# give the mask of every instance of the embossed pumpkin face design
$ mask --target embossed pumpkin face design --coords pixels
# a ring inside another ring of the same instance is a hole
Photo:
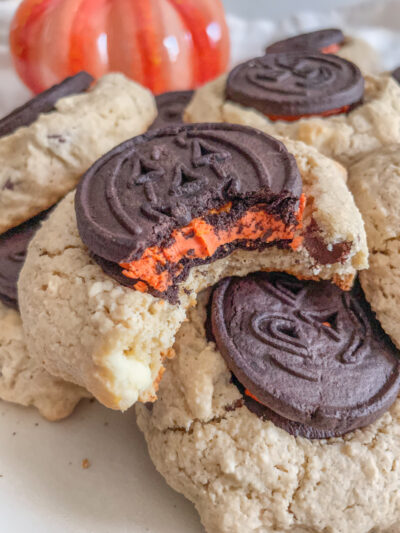
[[[277,55],[273,64],[262,60],[254,63],[254,67],[249,69],[246,77],[249,82],[259,86],[266,90],[273,91],[279,86],[281,92],[285,94],[304,96],[304,89],[321,91],[325,86],[329,87],[341,73],[341,67],[328,60],[324,61],[312,57],[282,56]]]
[[[182,280],[192,266],[212,261],[229,254],[236,246],[252,250],[285,241],[289,247],[294,240],[294,232],[302,213],[301,178],[294,158],[279,141],[256,130],[239,126],[223,124],[203,124],[199,125],[185,125],[153,131],[120,145],[100,160],[86,173],[77,190],[76,200],[77,218],[80,235],[105,270],[113,275],[106,260],[120,267],[118,281],[141,291],[174,298],[177,293],[177,283]]]
[[[218,348],[230,369],[239,381],[257,400],[275,413],[292,421],[310,425],[315,428],[340,433],[358,427],[376,417],[396,398],[399,386],[399,365],[396,350],[373,316],[360,290],[356,289],[347,294],[328,282],[301,281],[288,275],[276,273],[259,273],[243,278],[230,278],[222,282],[214,292],[212,303],[212,329]]]
[[[306,286],[296,279],[275,278],[271,277],[271,281],[265,281],[260,285],[277,298],[279,311],[271,314],[271,308],[266,311],[256,311],[249,317],[249,328],[257,342],[255,349],[259,350],[266,349],[269,357],[274,360],[276,364],[297,377],[311,381],[320,381],[327,366],[347,364],[360,365],[367,352],[364,345],[366,340],[371,334],[368,322],[361,308],[351,296],[345,293],[341,294],[342,302],[340,306],[326,302],[321,305],[320,299],[313,294],[313,285]],[[265,369],[260,361],[259,371],[263,372]],[[258,345],[260,341],[266,348]],[[303,300],[308,302],[303,306]]]
[[[354,64],[336,56],[328,54],[316,53],[305,50],[300,52],[269,53],[262,57],[253,59],[234,68],[228,76],[226,88],[226,95],[227,99],[245,106],[254,108],[268,117],[272,120],[296,120],[302,117],[317,115],[324,116],[339,114],[346,112],[355,105],[361,102],[364,90],[364,81],[360,71]]]

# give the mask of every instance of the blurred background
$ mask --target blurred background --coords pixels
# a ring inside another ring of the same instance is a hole
[[[251,18],[268,18],[276,20],[294,15],[302,11],[308,10],[327,11],[340,7],[347,7],[355,4],[359,4],[361,0],[269,0],[224,0],[224,4],[227,10],[242,17]]]

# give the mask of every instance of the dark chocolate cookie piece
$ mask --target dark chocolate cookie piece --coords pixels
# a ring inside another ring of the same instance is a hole
[[[324,439],[337,436],[335,432],[315,428],[309,425],[290,420],[279,415],[250,396],[243,386],[232,373],[232,381],[239,390],[242,395],[242,404],[238,407],[246,406],[248,410],[264,421],[271,421],[276,426],[296,437],[300,436],[311,440],[316,439]]]
[[[276,53],[292,51],[305,50],[321,52],[335,45],[339,46],[344,42],[345,38],[342,31],[339,29],[334,28],[330,29],[324,29],[298,35],[273,43],[266,48],[266,53]]]
[[[24,263],[27,249],[29,243],[45,218],[50,211],[46,211],[1,235],[0,236],[0,300],[6,305],[18,309],[17,290],[17,283],[20,272]]]
[[[399,84],[400,82],[400,67],[399,67],[392,71],[392,76]]]
[[[328,282],[301,281],[288,275],[277,273],[258,273],[244,278],[228,278],[219,284],[213,294],[211,319],[213,332],[218,348],[231,371],[245,388],[260,401],[260,405],[252,405],[252,410],[262,412],[269,418],[268,409],[280,417],[280,424],[289,432],[315,438],[338,436],[373,422],[387,410],[396,399],[400,388],[400,371],[398,352],[373,315],[358,285],[348,294]],[[281,419],[290,421],[285,425]],[[306,431],[304,427],[313,428]]]
[[[0,137],[8,135],[12,133],[19,128],[23,126],[28,126],[36,120],[41,113],[47,113],[53,110],[57,101],[64,97],[86,91],[94,80],[87,72],[83,71],[67,79],[41,93],[22,106],[16,109],[4,118],[0,120]]]
[[[232,201],[232,213],[262,201],[269,213],[289,223],[294,222],[302,187],[300,175],[294,158],[281,142],[257,130],[241,126],[224,124],[192,124],[152,131],[128,141],[114,149],[94,164],[84,176],[77,189],[75,204],[79,231],[83,241],[94,254],[114,263],[128,262],[139,259],[147,248],[156,245],[163,245],[173,229],[185,226],[195,218],[205,216],[213,209],[217,209]]]
[[[175,124],[181,124],[183,121],[183,113],[190,101],[195,91],[172,91],[174,92],[169,92],[156,96],[156,102],[158,111],[158,115],[154,122],[149,129],[157,129]]]
[[[358,67],[352,63],[334,55],[301,51],[266,55],[249,61],[240,65],[231,71],[228,77],[226,89],[226,98],[245,106],[254,108],[267,116],[276,117],[297,117],[320,114],[353,106],[361,102],[364,91],[364,80]]]

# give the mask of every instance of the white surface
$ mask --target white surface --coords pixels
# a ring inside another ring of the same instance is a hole
[[[64,422],[53,424],[45,422],[32,410],[5,404],[0,405],[0,499],[0,529],[1,533],[185,533],[202,533],[203,529],[192,506],[183,498],[167,487],[163,479],[156,472],[147,455],[144,441],[136,426],[134,412],[122,414],[108,410],[96,403],[84,402],[78,408],[74,415]],[[87,458],[92,465],[86,470],[82,468],[82,460]]]
[[[143,439],[136,426],[134,412],[122,414],[107,410],[95,403],[84,402],[69,420],[55,424],[46,423],[33,410],[0,403],[0,514],[0,533],[200,533],[204,531],[191,504],[168,488],[162,478],[156,472],[147,455]],[[226,0],[226,4],[239,14],[245,12],[250,17],[260,15],[251,21],[229,16],[233,45],[233,62],[260,53],[266,43],[283,34],[323,27],[339,25],[361,34],[380,49],[387,69],[400,63],[400,1],[391,0],[387,3],[377,0],[362,7],[348,8],[344,14],[328,11],[335,5],[352,5],[354,0],[308,0],[302,3],[295,0]],[[17,79],[12,70],[6,43],[7,28],[16,0],[0,0],[0,116],[28,98],[28,92]],[[319,9],[320,13],[309,13],[300,17],[292,14],[293,6]],[[270,21],[260,19],[267,14],[276,20],[289,15],[293,16],[277,25]],[[86,471],[82,467],[82,461],[87,457],[92,465]]]

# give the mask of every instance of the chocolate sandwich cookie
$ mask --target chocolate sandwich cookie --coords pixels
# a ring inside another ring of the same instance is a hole
[[[392,76],[399,84],[400,82],[400,67],[399,67],[392,71]]]
[[[17,129],[23,126],[28,126],[34,122],[41,113],[47,113],[53,110],[57,101],[64,97],[86,91],[90,86],[94,80],[87,72],[83,71],[64,80],[59,84],[55,85],[37,96],[13,111],[7,116],[0,120],[0,137],[8,135],[12,133]]]
[[[262,57],[250,60],[233,69],[228,77],[226,87],[226,98],[247,107],[256,109],[272,120],[283,120],[290,121],[305,117],[318,115],[323,116],[335,115],[347,112],[362,101],[364,90],[364,80],[358,67],[352,63],[334,55],[317,53],[306,51],[295,52],[269,53]]]
[[[332,29],[324,29],[302,34],[273,43],[266,48],[266,53],[278,53],[292,51],[306,50],[332,54],[338,52],[345,39],[343,32],[339,29],[334,28]]]
[[[19,274],[23,266],[28,245],[44,219],[48,215],[49,211],[45,211],[39,215],[12,229],[0,235],[0,300],[9,307],[18,308],[17,291],[17,285]]]
[[[156,119],[149,129],[156,129],[169,126],[170,125],[183,123],[183,113],[190,101],[195,91],[174,91],[164,93],[155,97],[158,113],[158,115]]]
[[[212,331],[218,348],[236,379],[240,382],[248,408],[259,416],[269,419],[290,433],[311,438],[323,438],[339,436],[373,422],[389,408],[397,397],[400,387],[399,353],[382,329],[370,309],[358,285],[350,293],[344,292],[328,282],[301,281],[286,274],[270,273],[257,273],[244,278],[229,278],[221,282],[213,293],[211,317]]]
[[[78,187],[75,202],[78,228],[82,239],[103,269],[122,284],[176,301],[177,284],[186,277],[192,266],[211,262],[227,255],[237,248],[260,249],[273,245],[295,248],[294,231],[301,216],[302,204],[300,200],[302,185],[300,175],[294,158],[281,142],[255,129],[227,124],[193,124],[153,131],[122,144],[103,157],[85,174]]]

